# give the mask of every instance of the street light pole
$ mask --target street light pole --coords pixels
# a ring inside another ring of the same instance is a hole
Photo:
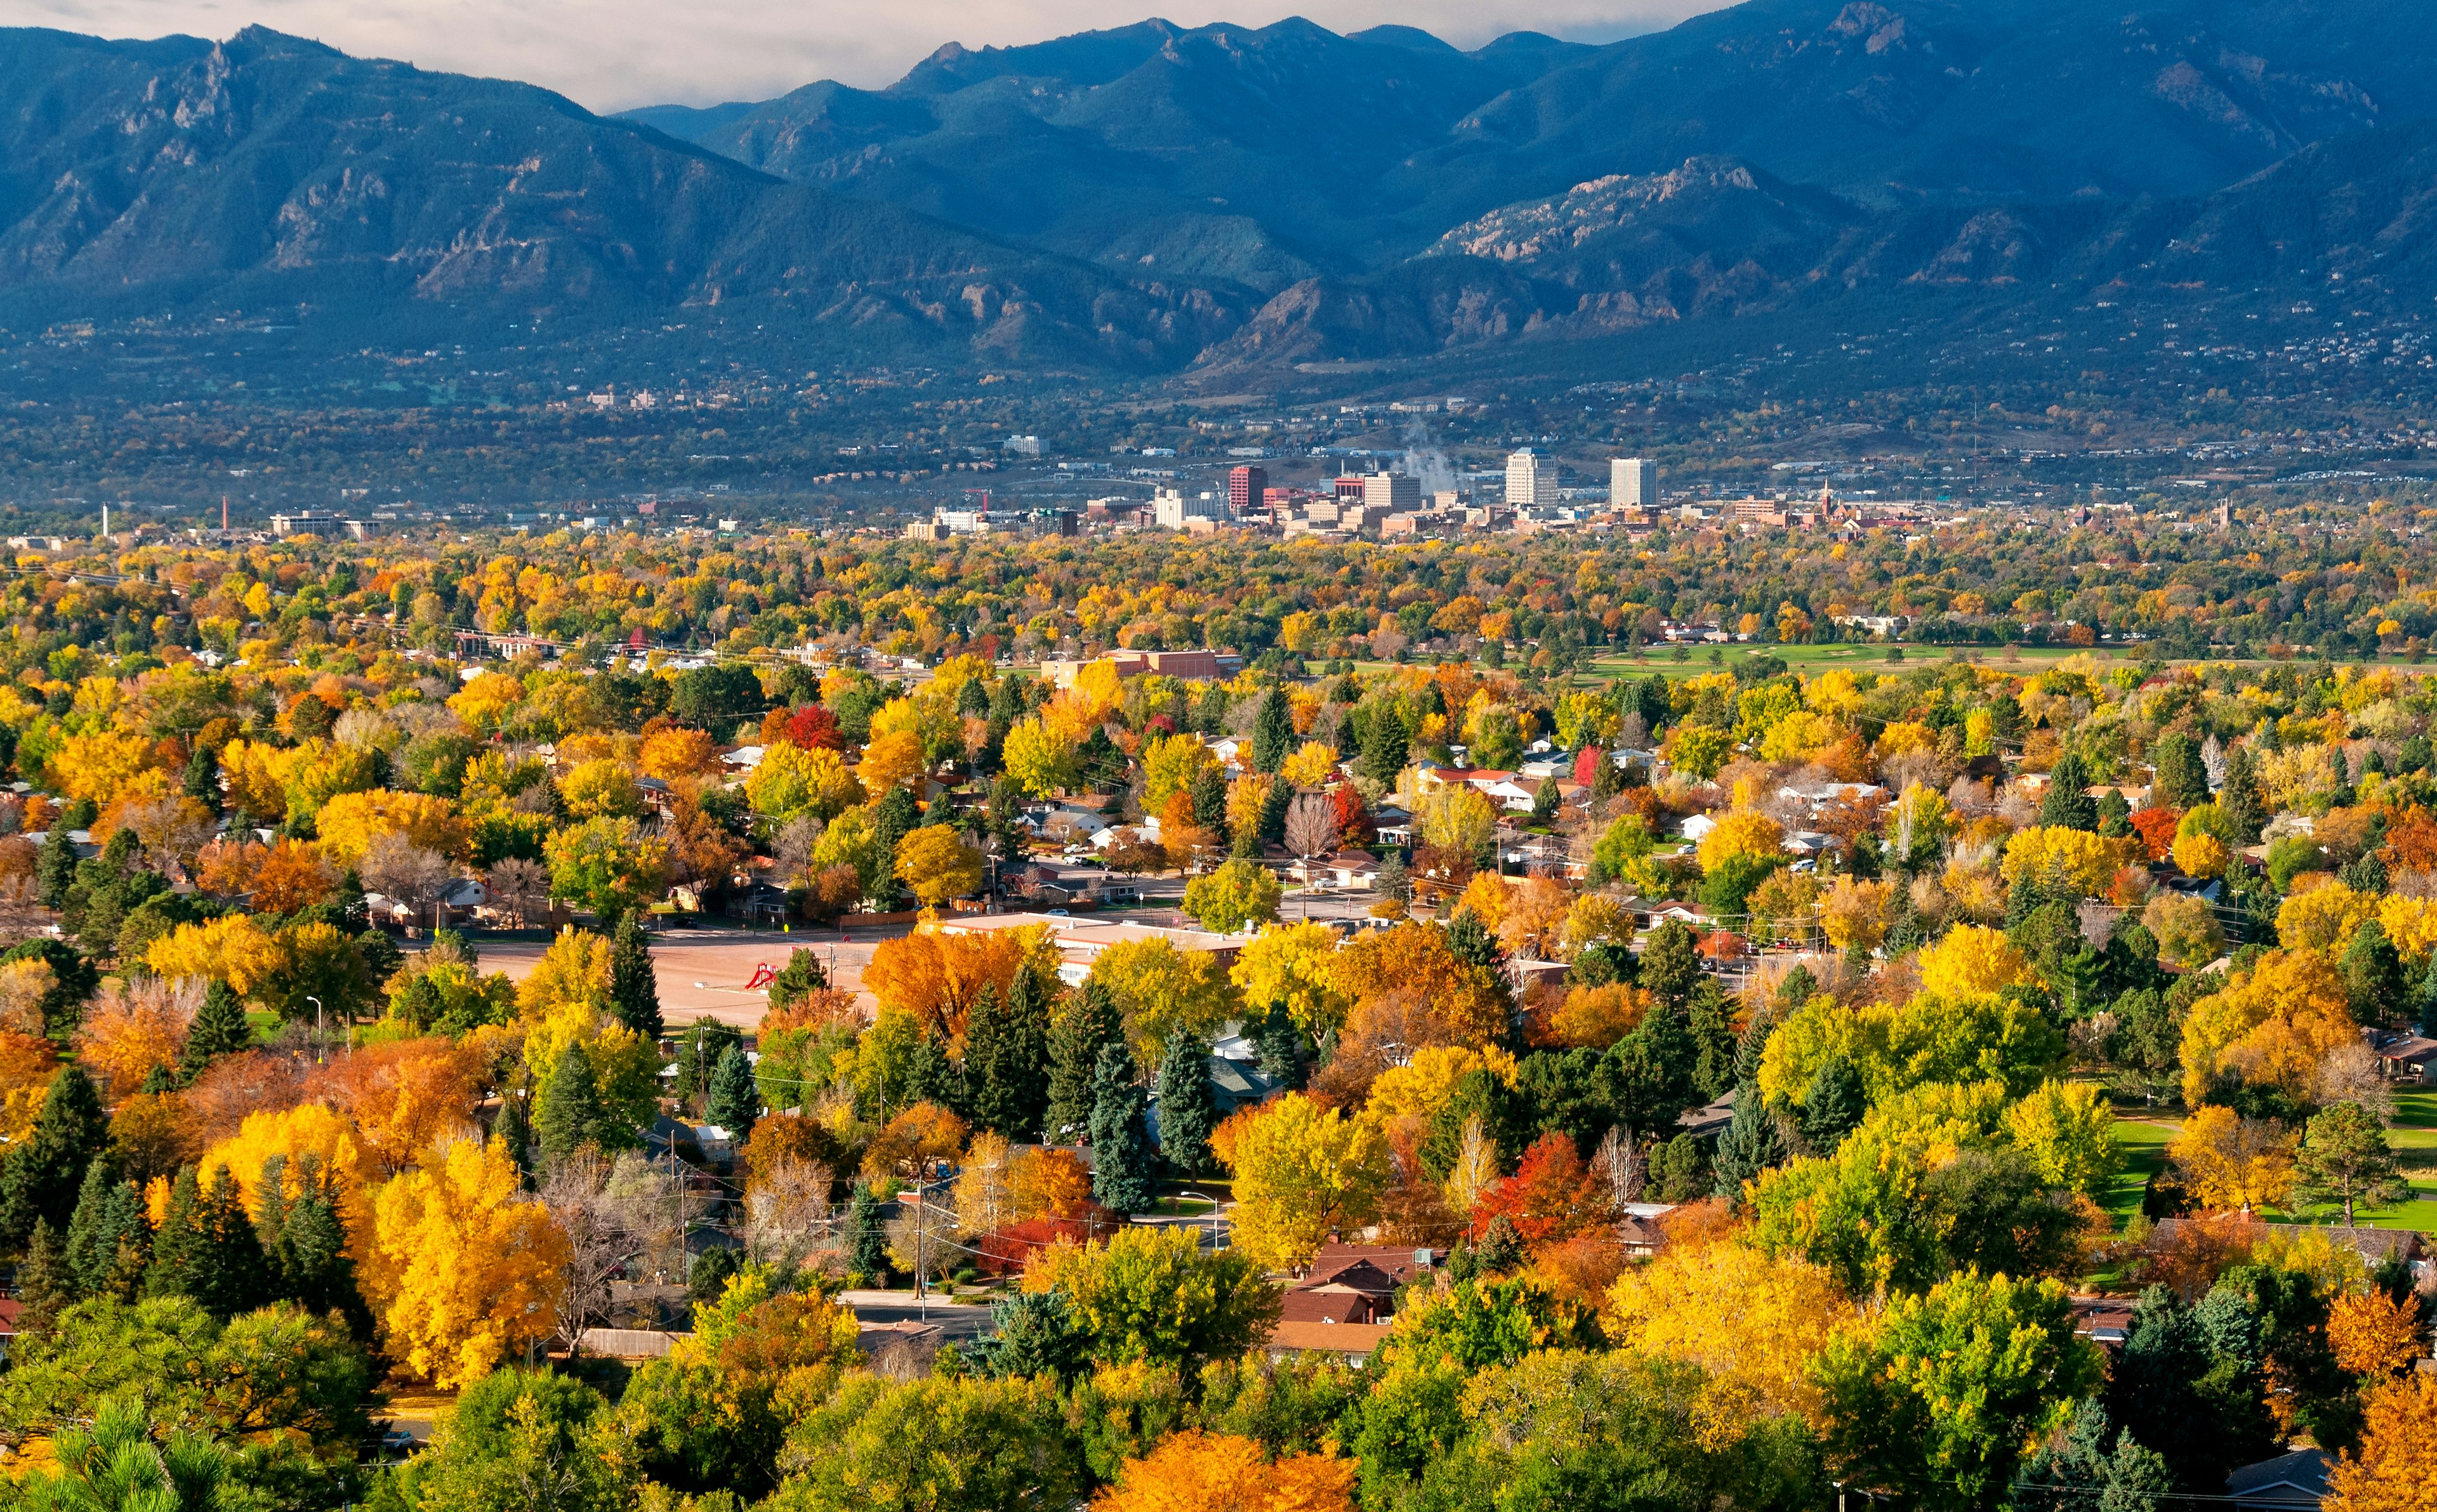
[[[317,1065],[326,1064],[326,1037],[324,1006],[319,999],[307,994],[306,999],[316,1007]]]

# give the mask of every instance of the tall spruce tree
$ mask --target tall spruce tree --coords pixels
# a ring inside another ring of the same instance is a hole
[[[1410,736],[1398,711],[1383,703],[1373,706],[1365,723],[1358,768],[1360,774],[1383,789],[1394,789],[1409,756]]]
[[[352,1260],[346,1254],[347,1238],[337,1175],[309,1155],[302,1157],[289,1185],[295,1190],[277,1205],[278,1225],[265,1233],[265,1250],[283,1295],[312,1313],[341,1312],[359,1338],[370,1339],[373,1322],[357,1282]],[[266,1194],[272,1189],[267,1164],[264,1184]],[[272,1207],[266,1196],[266,1212]]]
[[[882,912],[895,911],[903,907],[905,894],[903,883],[894,875],[894,860],[899,843],[920,824],[920,810],[911,792],[903,785],[892,787],[873,808],[872,822],[877,846],[891,863],[873,884],[872,896]]]
[[[271,1274],[261,1241],[237,1181],[226,1165],[217,1166],[196,1210],[197,1242],[188,1256],[180,1290],[223,1322],[272,1300]]]
[[[1214,1163],[1207,1140],[1218,1119],[1209,1078],[1210,1045],[1204,1040],[1181,1027],[1171,1033],[1165,1045],[1155,1087],[1159,1122],[1159,1153],[1173,1171],[1189,1180],[1208,1173]]]
[[[848,1219],[848,1267],[850,1273],[860,1274],[870,1285],[878,1285],[890,1270],[889,1255],[879,1215],[880,1203],[868,1182],[857,1182],[852,1190]]]
[[[1309,1066],[1307,1040],[1282,1000],[1271,1004],[1261,1022],[1255,1041],[1260,1071],[1275,1086],[1300,1091],[1307,1082]]]
[[[621,1022],[648,1040],[657,1041],[665,1031],[648,944],[634,910],[622,914],[613,937],[610,992],[612,1009]]]
[[[2095,832],[2098,822],[2097,805],[2086,791],[2090,784],[2089,773],[2079,756],[2068,752],[2051,768],[2048,786],[2043,796],[2039,816],[2041,825]]]
[[[153,1296],[184,1295],[185,1287],[184,1278],[201,1243],[201,1210],[203,1196],[195,1166],[182,1166],[173,1179],[163,1216],[153,1237],[151,1261],[145,1277],[145,1292]]]
[[[1254,770],[1275,774],[1293,749],[1294,730],[1290,706],[1284,688],[1273,685],[1263,698],[1256,710],[1252,737],[1252,755]]]
[[[525,1098],[513,1090],[503,1091],[500,1110],[493,1121],[491,1136],[502,1143],[529,1184],[535,1169],[534,1148],[535,1135]]]
[[[79,1291],[88,1295],[103,1289],[115,1255],[119,1236],[110,1228],[113,1198],[118,1185],[114,1161],[106,1155],[90,1162],[66,1235],[65,1260]]]
[[[218,816],[223,809],[217,754],[199,743],[192,753],[183,774],[183,792],[202,804],[209,814]]]
[[[1102,982],[1088,979],[1080,992],[1069,999],[1051,1030],[1049,1091],[1043,1117],[1043,1138],[1051,1144],[1085,1143],[1094,1106],[1094,1076],[1103,1046],[1123,1043],[1123,1017]]]
[[[752,1069],[742,1048],[731,1046],[723,1052],[712,1077],[706,1111],[709,1121],[728,1131],[733,1145],[739,1148],[749,1138],[760,1116],[761,1097]]]
[[[906,1104],[928,1103],[963,1115],[968,1103],[963,1070],[949,1055],[938,1036],[925,1032],[906,1055],[903,1072],[903,1097]]]
[[[2211,791],[2198,744],[2189,735],[2176,730],[2160,738],[2153,749],[2154,777],[2152,803],[2186,809],[2209,801]]]
[[[769,1008],[782,1013],[792,1009],[814,992],[825,990],[831,985],[825,972],[814,951],[799,947],[793,951],[787,964],[774,977],[767,989],[766,1000]]]
[[[1030,1140],[1040,1128],[1048,1068],[1044,1020],[1046,994],[1035,972],[1019,971],[1004,1004],[993,987],[985,984],[969,1012],[965,1069],[971,1115],[975,1125],[1017,1141]]]
[[[17,1321],[19,1332],[32,1337],[47,1333],[60,1313],[78,1300],[78,1288],[61,1242],[46,1219],[38,1219],[29,1238],[25,1258],[16,1271],[16,1289],[22,1311]]]
[[[2255,843],[2268,815],[2260,787],[2256,765],[2248,740],[2235,745],[2227,756],[2225,777],[2218,799],[2239,845]]]
[[[8,1155],[5,1169],[0,1169],[0,1246],[20,1247],[29,1239],[36,1221],[48,1220],[55,1234],[63,1233],[71,1222],[90,1162],[108,1147],[109,1124],[95,1085],[81,1067],[71,1065],[53,1074],[30,1135]]]
[[[570,1044],[563,1051],[534,1118],[536,1144],[553,1161],[565,1159],[588,1143],[600,1144],[605,1112],[591,1066],[580,1047]]]
[[[1103,1045],[1096,1061],[1093,1082],[1094,1099],[1089,1130],[1094,1164],[1094,1197],[1115,1212],[1129,1215],[1150,1208],[1154,1196],[1153,1159],[1144,1126],[1145,1100],[1130,1052],[1122,1043]]]
[[[242,999],[227,982],[215,979],[207,984],[203,1000],[190,1023],[179,1068],[182,1080],[190,1083],[216,1059],[249,1049],[254,1041],[254,1030],[247,1018]]]
[[[36,878],[38,898],[46,907],[56,910],[62,907],[75,881],[78,859],[65,816],[54,820],[37,858]]]
[[[1784,1163],[1789,1154],[1774,1115],[1765,1106],[1756,1085],[1738,1087],[1735,1109],[1727,1127],[1720,1134],[1713,1160],[1717,1194],[1738,1208],[1742,1205],[1744,1184],[1768,1170]]]

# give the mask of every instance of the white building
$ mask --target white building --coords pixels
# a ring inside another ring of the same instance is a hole
[[[1227,505],[1223,495],[1205,491],[1190,497],[1178,489],[1156,489],[1153,497],[1153,524],[1165,529],[1183,530],[1192,520],[1224,520],[1227,516]]]
[[[1617,458],[1611,461],[1610,503],[1613,507],[1656,508],[1659,501],[1657,464],[1654,461],[1637,458]]]
[[[1393,513],[1410,512],[1420,508],[1421,496],[1419,479],[1398,473],[1383,471],[1364,476],[1362,502],[1366,510],[1384,509]]]
[[[1043,445],[1038,435],[1015,435],[1007,437],[1001,444],[1005,452],[1021,456],[1037,458],[1043,454]]]
[[[1526,447],[1511,453],[1507,463],[1504,503],[1510,509],[1528,509],[1555,504],[1558,500],[1555,468],[1550,461],[1537,455],[1532,448]]]

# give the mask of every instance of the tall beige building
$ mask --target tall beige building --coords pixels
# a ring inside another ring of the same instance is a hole
[[[1504,503],[1511,509],[1526,509],[1552,505],[1557,502],[1555,469],[1552,461],[1539,456],[1529,446],[1511,452],[1507,463]]]
[[[1611,461],[1611,506],[1618,508],[1656,508],[1659,501],[1658,470],[1655,461],[1637,458],[1617,458]]]

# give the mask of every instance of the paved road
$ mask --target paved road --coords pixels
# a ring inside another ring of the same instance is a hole
[[[941,1327],[945,1343],[973,1340],[991,1332],[989,1305],[945,1303],[935,1295],[926,1306],[919,1301],[912,1291],[852,1290],[841,1293],[838,1297],[864,1324],[924,1321]]]

